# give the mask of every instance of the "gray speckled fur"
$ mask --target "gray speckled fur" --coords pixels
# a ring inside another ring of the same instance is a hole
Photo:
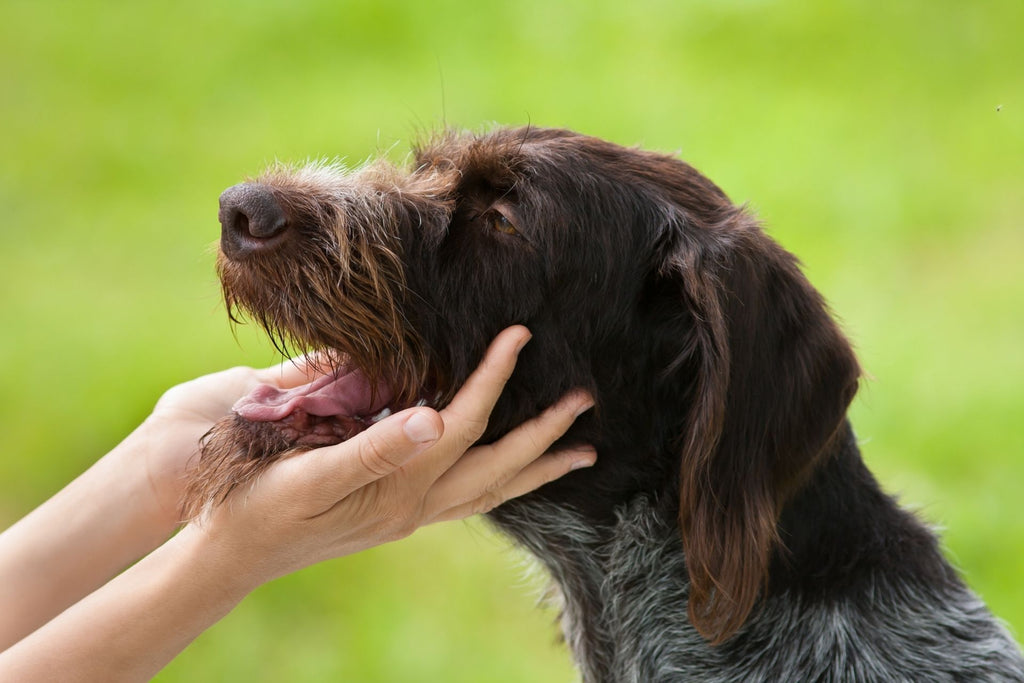
[[[878,583],[866,588],[858,598],[808,604],[794,595],[777,595],[760,605],[740,633],[721,646],[710,646],[688,622],[686,607],[688,581],[678,531],[646,497],[639,497],[619,512],[614,527],[594,528],[565,508],[553,506],[522,506],[503,515],[498,525],[512,524],[520,541],[544,563],[564,597],[562,627],[585,683],[652,683],[664,681],[700,681],[728,683],[767,681],[833,682],[862,681],[1024,681],[1024,667],[1017,644],[975,595],[966,589],[934,595],[925,588]]]

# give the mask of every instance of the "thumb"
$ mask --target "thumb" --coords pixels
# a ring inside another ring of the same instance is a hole
[[[348,440],[339,444],[312,451],[307,455],[315,455],[317,462],[311,465],[312,475],[338,500],[367,485],[391,474],[435,443],[444,432],[444,422],[435,410],[420,407],[406,410],[388,417]]]

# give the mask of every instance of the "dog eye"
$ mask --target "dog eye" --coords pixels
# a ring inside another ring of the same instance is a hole
[[[517,235],[520,233],[507,217],[500,213],[496,213],[491,220],[491,226],[495,231],[510,235]]]

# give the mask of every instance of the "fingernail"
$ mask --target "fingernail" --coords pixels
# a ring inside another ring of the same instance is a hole
[[[588,395],[584,395],[581,399],[581,401],[578,405],[575,414],[576,418],[577,417],[587,411],[594,406],[595,402],[593,398]]]
[[[532,338],[532,333],[528,331],[527,332],[526,336],[520,341],[515,350],[515,353],[518,355],[525,346]]]
[[[588,450],[576,455],[570,467],[570,471],[576,470],[589,467],[595,464],[596,460],[596,452],[592,450]]]
[[[403,426],[404,433],[413,443],[423,443],[435,441],[440,437],[435,421],[431,419],[423,413],[417,412],[412,415],[408,418]]]

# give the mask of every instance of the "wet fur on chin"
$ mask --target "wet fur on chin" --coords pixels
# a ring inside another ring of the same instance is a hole
[[[252,481],[272,463],[291,455],[309,450],[312,446],[295,446],[294,441],[287,438],[274,423],[248,421],[234,413],[217,422],[201,440],[201,458],[193,464],[188,476],[182,507],[183,518],[187,520],[199,518],[208,506],[220,504],[238,486]]]

